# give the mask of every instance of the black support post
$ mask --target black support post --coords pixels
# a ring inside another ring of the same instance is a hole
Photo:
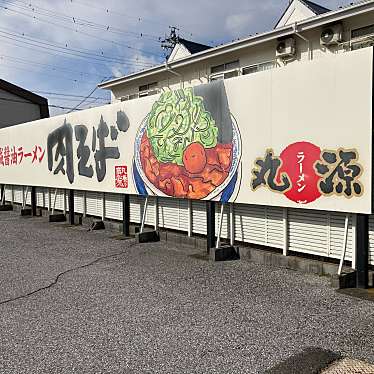
[[[209,253],[211,248],[215,248],[215,202],[213,201],[207,201],[206,209],[207,223],[207,252]]]
[[[75,216],[74,199],[74,190],[70,189],[72,190],[69,190],[69,197],[68,202],[69,200],[69,221],[70,225],[74,225],[75,223]]]
[[[368,222],[369,220],[369,216],[364,214],[357,214],[357,226],[356,230],[357,232],[356,255],[357,284],[357,288],[366,289],[368,288],[368,276],[369,254],[369,226]]]
[[[5,188],[3,184],[1,184],[0,200],[0,204],[2,204],[4,198],[4,205],[5,203],[4,195],[5,191]]]
[[[130,198],[128,194],[124,194],[123,197],[122,203],[123,211],[123,216],[122,229],[123,235],[127,237],[130,236]]]
[[[31,206],[32,216],[35,217],[36,215],[37,206],[36,191],[36,187],[32,186],[31,189]]]

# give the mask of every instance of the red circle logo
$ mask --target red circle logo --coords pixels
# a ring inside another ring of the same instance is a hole
[[[283,161],[277,177],[279,180],[281,173],[286,173],[290,180],[292,188],[283,194],[289,199],[300,204],[307,204],[312,202],[319,198],[321,194],[318,189],[318,183],[320,178],[316,173],[314,166],[315,162],[320,159],[321,149],[312,143],[306,142],[297,142],[290,145],[281,152],[280,159]]]

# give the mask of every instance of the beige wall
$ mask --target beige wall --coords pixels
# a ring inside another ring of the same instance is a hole
[[[12,94],[6,91],[0,89],[0,128],[11,125],[23,123],[39,119],[41,117],[39,105],[30,102],[18,96]]]

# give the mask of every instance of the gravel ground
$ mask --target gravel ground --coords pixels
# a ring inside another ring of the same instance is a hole
[[[0,373],[227,373],[261,373],[307,348],[314,347],[330,350],[349,357],[374,363],[374,315],[373,303],[335,293],[329,286],[328,279],[244,262],[213,263],[188,256],[192,252],[161,243],[136,245],[134,240],[118,241],[109,232],[87,232],[81,227],[69,227],[64,224],[48,224],[45,218],[20,218],[17,213],[1,212],[0,217],[0,317]],[[79,268],[104,256],[109,256],[88,266]],[[35,291],[56,281],[52,287]],[[67,272],[56,279],[58,273]]]

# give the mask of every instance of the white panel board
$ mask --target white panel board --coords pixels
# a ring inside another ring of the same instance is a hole
[[[42,208],[46,208],[48,204],[48,199],[47,188],[39,187],[37,187],[36,190],[36,194],[37,206]]]
[[[90,191],[86,191],[86,197],[87,215],[92,216],[98,217],[102,218],[103,206],[103,193]]]
[[[292,64],[277,69],[164,93],[27,123],[0,130],[0,183],[24,185],[29,184],[54,188],[95,191],[109,193],[147,194],[168,197],[234,202],[242,204],[371,214],[372,127],[373,49],[365,48],[360,50],[328,55],[324,58]],[[102,211],[92,202],[88,202],[91,213],[101,217]],[[348,170],[354,170],[347,179]]]
[[[192,223],[193,233],[201,234],[205,235],[207,234],[207,230],[206,209],[206,204],[205,202],[193,201],[192,204]]]
[[[133,223],[141,223],[142,211],[143,213],[142,207],[144,203],[144,198],[140,196],[132,195],[130,197],[130,221]]]
[[[235,204],[235,239],[238,241],[257,244],[262,245],[266,245],[266,208],[262,206],[258,206],[242,204]]]
[[[289,210],[288,220],[289,218],[289,249],[292,251],[306,253],[331,258],[340,259],[342,254],[344,238],[345,218],[345,214],[341,213],[333,213],[320,211],[294,210]],[[352,260],[353,244],[352,218],[350,215],[349,220],[347,246],[345,260]]]
[[[145,197],[132,195],[130,197],[130,221],[134,223],[141,223],[144,211],[145,203]],[[148,204],[147,208],[145,224],[151,226],[155,225],[156,201],[155,197],[148,197]]]
[[[274,207],[266,207],[265,211],[266,237],[265,241],[266,245],[271,247],[278,248],[283,248],[286,240],[285,235],[284,208]]]
[[[64,211],[65,207],[64,201],[65,195],[64,190],[62,189],[57,189],[57,195],[55,195],[55,190],[51,191],[53,192],[52,197],[52,208],[54,203],[55,210],[62,211]],[[55,203],[54,202],[54,198],[56,198]]]
[[[289,250],[293,251],[322,256],[328,256],[329,246],[329,230],[330,232],[329,217],[327,212],[312,211],[289,209],[288,214],[289,226],[288,230],[289,240]]]
[[[159,227],[167,228],[180,231],[187,232],[188,230],[188,202],[184,200],[177,199],[159,198],[158,202],[159,206]]]
[[[105,196],[105,217],[108,218],[116,220],[122,220],[123,218],[123,210],[122,206],[123,196],[119,194],[114,194],[106,193]]]
[[[10,202],[12,201],[12,190],[13,186],[11,185],[6,185],[5,188],[5,201]]]
[[[20,204],[24,203],[23,202],[23,187],[18,185],[14,185],[14,202]]]
[[[84,191],[76,190],[74,192],[74,210],[75,212],[80,214],[84,214]]]
[[[372,265],[374,265],[374,215],[371,215],[369,219],[369,263]]]

